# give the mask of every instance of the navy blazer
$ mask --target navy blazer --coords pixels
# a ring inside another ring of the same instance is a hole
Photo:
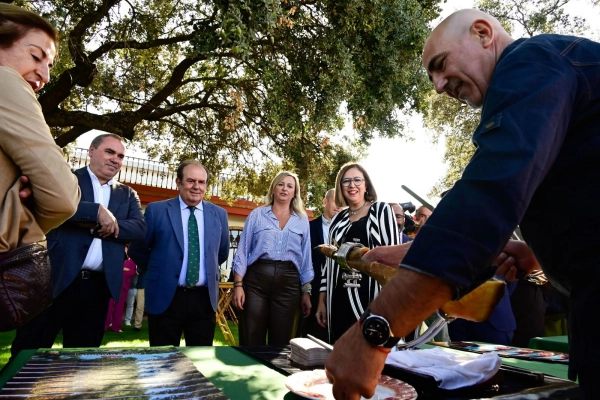
[[[64,289],[72,283],[81,269],[93,239],[99,237],[96,233],[92,234],[92,230],[97,224],[97,217],[100,204],[94,201],[94,193],[91,179],[86,167],[74,171],[81,190],[81,197],[76,213],[62,225],[47,234],[47,242],[52,269],[52,281],[54,292],[54,297],[58,296]],[[146,227],[138,195],[132,188],[115,181],[112,186],[108,209],[117,220],[119,228],[119,235],[116,239],[113,234],[107,238],[102,238],[102,246],[103,266],[106,279],[111,295],[114,299],[119,300],[123,278],[123,266],[125,254],[125,243],[144,237]]]
[[[168,200],[152,203],[147,206],[145,213],[147,228],[145,239],[134,243],[130,246],[128,254],[141,269],[146,269],[145,296],[145,310],[151,314],[161,314],[167,309],[174,297],[182,267],[184,247],[184,236],[179,197]],[[219,295],[218,285],[220,280],[220,274],[219,265],[227,260],[230,248],[227,212],[222,208],[204,201],[204,253],[208,287],[211,304],[216,313]]]
[[[312,254],[312,262],[314,273],[314,277],[312,281],[312,288],[311,300],[312,306],[311,311],[311,315],[316,314],[319,298],[319,288],[321,283],[322,273],[325,263],[325,257],[317,247],[318,246],[327,242],[328,238],[323,238],[323,233],[322,224],[323,216],[319,216],[319,217],[309,222]]]
[[[528,39],[517,39],[502,52],[485,95],[480,123],[472,137],[477,149],[460,179],[442,200],[420,231],[403,261],[403,265],[440,278],[454,286],[459,297],[495,274],[494,261],[519,223],[525,240],[532,249],[553,285],[567,294],[573,281],[580,281],[584,274],[598,269],[597,254],[600,243],[600,211],[596,205],[600,199],[600,186],[596,183],[600,174],[600,43],[577,37],[541,34]],[[580,218],[564,218],[560,210],[578,210],[583,204],[590,204]]]

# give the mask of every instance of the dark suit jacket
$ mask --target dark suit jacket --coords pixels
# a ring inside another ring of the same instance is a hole
[[[146,267],[145,310],[151,314],[161,314],[168,308],[174,296],[182,266],[184,246],[184,236],[179,197],[168,200],[152,203],[147,206],[145,213],[147,232],[144,241],[132,243],[128,252],[130,256],[142,270]],[[219,265],[228,259],[229,251],[229,231],[226,211],[222,208],[204,201],[204,252],[207,280],[211,304],[216,312],[219,295],[218,285],[220,280]]]
[[[91,179],[86,167],[74,171],[81,190],[81,198],[76,213],[62,225],[47,234],[49,255],[52,266],[52,281],[54,289],[54,297],[58,296],[64,289],[72,283],[81,269],[93,239],[100,237],[90,230],[97,224],[97,217],[100,204],[94,202],[94,194]],[[123,278],[123,268],[125,243],[144,237],[146,227],[137,193],[129,187],[115,181],[112,186],[108,210],[112,212],[118,222],[119,228],[119,235],[117,239],[112,236],[102,240],[102,251],[104,272],[111,295],[114,299],[119,300]]]
[[[326,240],[323,236],[322,221],[324,217],[321,216],[309,222],[312,254],[312,260],[314,272],[314,277],[312,283],[312,288],[311,300],[312,306],[310,319],[316,314],[316,312],[319,300],[319,288],[321,284],[322,270],[325,264],[325,257],[316,247],[321,244],[324,244]]]

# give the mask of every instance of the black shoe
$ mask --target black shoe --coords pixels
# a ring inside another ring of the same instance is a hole
[[[141,331],[141,328],[134,327],[133,330],[134,331],[139,332],[137,331]]]

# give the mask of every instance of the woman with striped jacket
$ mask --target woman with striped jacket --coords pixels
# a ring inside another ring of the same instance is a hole
[[[338,207],[348,207],[337,214],[332,220],[328,243],[340,246],[343,242],[356,242],[372,249],[379,246],[395,245],[400,243],[397,226],[392,208],[389,204],[377,201],[376,191],[367,172],[359,163],[346,163],[337,174],[335,200]],[[329,327],[330,343],[335,342],[361,315],[370,302],[379,292],[381,287],[375,280],[367,276],[348,281],[342,277],[346,272],[332,259],[327,259],[322,275],[319,304],[316,316],[320,325]],[[359,283],[360,287],[344,287],[346,283],[354,284]]]

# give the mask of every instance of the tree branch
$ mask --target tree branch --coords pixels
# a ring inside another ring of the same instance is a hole
[[[143,42],[139,42],[135,40],[123,41],[113,41],[104,43],[90,54],[88,58],[89,60],[94,61],[104,54],[112,50],[128,48],[132,49],[141,50],[153,48],[165,45],[173,44],[188,41],[194,38],[196,34],[194,33],[178,36],[170,38],[159,39]]]
[[[80,136],[89,131],[93,129],[91,128],[80,126],[75,126],[57,138],[55,139],[55,143],[61,148],[76,140]]]

